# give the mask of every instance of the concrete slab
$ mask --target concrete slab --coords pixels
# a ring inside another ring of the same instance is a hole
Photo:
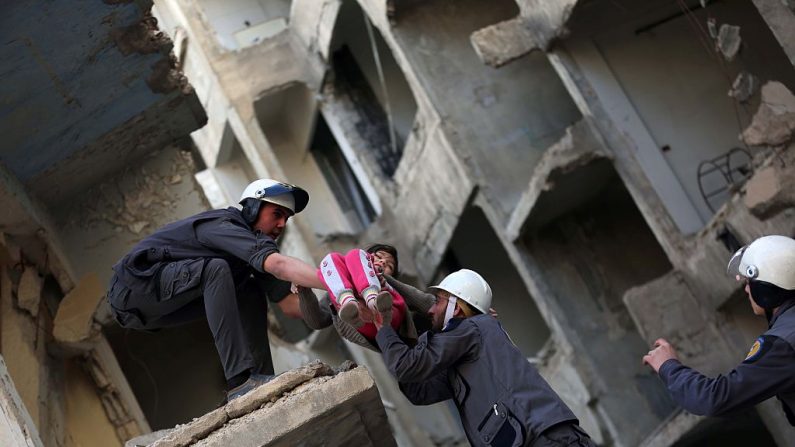
[[[391,446],[396,445],[375,383],[365,368],[361,367],[335,374],[328,365],[316,361],[306,366],[285,372],[269,383],[185,425],[177,427],[150,446],[157,447],[194,445],[209,446],[297,446],[380,445]]]
[[[39,447],[43,445],[39,437],[37,430],[10,377],[2,356],[0,356],[0,445],[9,446],[16,446]]]

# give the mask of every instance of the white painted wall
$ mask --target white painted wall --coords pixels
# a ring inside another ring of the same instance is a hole
[[[199,0],[198,3],[207,21],[212,27],[218,41],[223,48],[234,50],[255,44],[282,31],[287,26],[290,10],[291,0]]]

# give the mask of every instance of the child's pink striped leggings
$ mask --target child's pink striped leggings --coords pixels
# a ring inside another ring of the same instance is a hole
[[[370,255],[362,249],[355,249],[350,251],[344,256],[339,253],[333,252],[324,257],[317,272],[318,276],[325,286],[330,295],[331,300],[337,310],[351,299],[355,299],[357,294],[363,301],[369,296],[375,297],[382,289]],[[392,295],[393,307],[391,326],[397,331],[405,316],[405,300],[387,284],[386,290]],[[374,323],[366,323],[357,330],[367,338],[374,339],[377,332]]]

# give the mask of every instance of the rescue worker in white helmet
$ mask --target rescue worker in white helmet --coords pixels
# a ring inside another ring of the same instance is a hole
[[[594,446],[592,440],[579,425],[576,417],[513,343],[498,321],[489,314],[492,298],[491,288],[479,274],[471,270],[463,269],[446,276],[440,284],[431,288],[435,293],[434,304],[428,313],[433,322],[433,328],[419,337],[417,345],[411,349],[389,325],[384,325],[378,317],[375,324],[379,328],[376,339],[386,365],[396,378],[403,393],[415,405],[427,405],[450,399],[454,400],[469,442],[474,446]]]
[[[291,317],[300,318],[298,296],[291,293],[291,282],[307,287],[323,288],[312,266],[292,257],[280,254],[276,241],[284,230],[288,219],[305,208],[309,199],[308,193],[299,187],[269,179],[260,179],[251,183],[243,192],[240,201],[242,209],[232,207],[204,212],[166,225],[141,241],[115,265],[107,296],[114,317],[121,326],[132,329],[149,330],[175,326],[199,319],[208,320],[228,385],[227,399],[231,400],[270,380],[274,372],[267,337],[267,300],[277,304]]]
[[[681,363],[673,347],[665,339],[658,339],[653,350],[643,357],[643,361],[654,369],[665,384],[674,400],[687,411],[697,415],[717,416],[749,408],[774,396],[780,400],[790,425],[795,426],[795,330],[795,239],[783,236],[772,235],[759,238],[736,252],[729,262],[728,273],[743,282],[754,314],[767,317],[769,329],[754,341],[743,362],[727,374],[709,378]]]

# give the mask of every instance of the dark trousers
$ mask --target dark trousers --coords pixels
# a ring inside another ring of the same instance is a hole
[[[555,425],[543,431],[530,446],[532,447],[595,447],[595,444],[583,429],[573,422],[568,422]]]
[[[108,298],[117,321],[125,328],[148,330],[172,327],[205,318],[208,322],[227,379],[248,370],[264,374],[273,374],[273,368],[268,340],[267,325],[267,301],[264,294],[260,293],[252,277],[236,285],[228,263],[221,259],[211,259],[181,260],[165,264],[157,279],[157,295],[153,296],[137,294],[119,282],[114,274],[108,294]]]

